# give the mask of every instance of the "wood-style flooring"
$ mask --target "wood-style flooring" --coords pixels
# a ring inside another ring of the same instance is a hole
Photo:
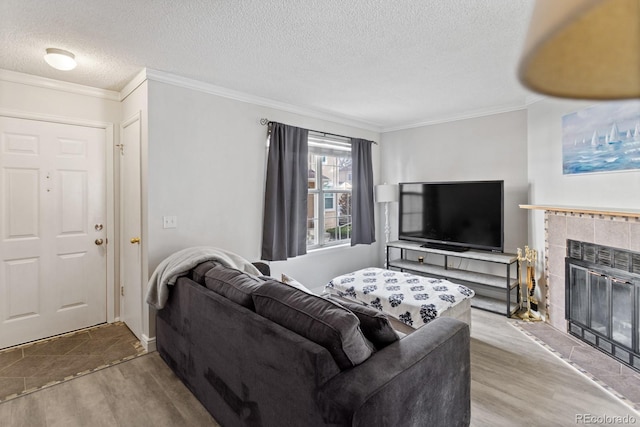
[[[15,427],[63,426],[68,427],[105,427],[120,426],[124,427],[199,426],[218,426],[204,408],[168,368],[160,358],[157,351],[61,384],[0,404],[0,426]]]
[[[597,416],[620,417],[631,416],[640,424],[640,415],[512,326],[505,317],[473,309],[472,314],[473,321],[471,349],[472,377],[472,426],[510,427],[517,426],[564,426],[579,425],[576,417],[585,414]],[[191,426],[218,426],[215,421],[168,368],[156,353],[151,353],[97,372],[0,404],[0,424],[7,427],[70,426],[134,426],[138,427]]]
[[[562,360],[512,326],[505,317],[477,310],[472,310],[471,370],[472,374],[472,426],[512,427],[517,426],[572,426],[584,424],[577,417],[589,415],[615,417],[633,416],[636,424],[640,424],[640,414],[635,411]],[[605,422],[588,425],[617,425]]]
[[[144,350],[135,336],[123,322],[98,326],[36,342],[30,343],[0,351],[0,402],[21,394],[58,383],[65,380],[143,354]]]
[[[627,366],[601,351],[574,337],[559,331],[546,322],[517,322],[516,325],[533,339],[557,354],[561,358],[622,399],[636,410],[640,409],[640,372]]]

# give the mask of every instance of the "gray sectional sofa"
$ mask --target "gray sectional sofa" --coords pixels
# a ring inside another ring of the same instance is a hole
[[[352,312],[340,313],[338,332],[325,319],[300,332],[306,320],[297,318],[297,311],[282,315],[282,311],[309,297],[292,292],[289,286],[266,278],[258,278],[208,261],[198,266],[187,276],[181,277],[172,288],[167,305],[157,313],[157,347],[162,358],[222,426],[414,426],[468,426],[470,421],[470,390],[469,329],[467,324],[450,318],[437,319],[403,338],[376,350],[366,338],[363,345],[372,351],[367,355],[360,338],[345,344],[345,335],[361,333],[360,326],[352,321]],[[314,299],[309,303],[317,307],[319,317],[340,308],[328,306],[321,299]],[[326,339],[342,341],[342,348],[337,348]],[[315,340],[315,334],[325,334],[324,338]],[[292,328],[281,326],[293,321]]]

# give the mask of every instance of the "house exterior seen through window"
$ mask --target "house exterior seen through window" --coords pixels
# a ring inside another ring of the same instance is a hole
[[[352,161],[350,143],[343,141],[333,141],[310,134],[309,139],[308,203],[307,228],[307,248],[309,249],[350,242],[352,218],[351,199],[352,179]]]

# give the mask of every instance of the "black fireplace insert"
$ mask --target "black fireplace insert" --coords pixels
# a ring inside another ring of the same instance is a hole
[[[640,372],[640,253],[617,248],[572,240],[567,240],[567,255],[565,259],[566,278],[565,283],[565,310],[569,333]]]

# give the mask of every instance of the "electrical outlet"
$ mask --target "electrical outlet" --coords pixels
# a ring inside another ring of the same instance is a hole
[[[163,219],[163,228],[166,229],[170,229],[177,228],[177,216],[164,216]]]

